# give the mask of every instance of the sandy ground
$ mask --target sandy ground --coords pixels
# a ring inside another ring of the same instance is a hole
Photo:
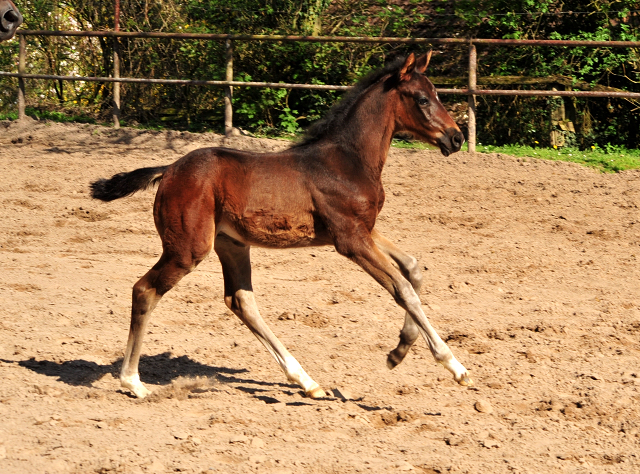
[[[142,380],[156,393],[141,401],[120,389],[117,377],[127,336],[132,285],[159,258],[160,244],[152,221],[152,190],[109,204],[89,200],[88,182],[122,171],[168,163],[196,147],[219,145],[267,151],[287,146],[280,141],[107,128],[39,122],[0,122],[0,205],[0,473],[162,473],[166,472],[293,473],[411,472],[640,473],[640,263],[640,171],[606,175],[573,164],[517,159],[510,156],[460,153],[444,158],[439,152],[392,149],[384,175],[388,198],[377,228],[420,260],[425,279],[421,296],[428,317],[475,379],[476,387],[462,388],[434,361],[421,339],[400,366],[389,372],[385,355],[395,346],[404,315],[388,294],[360,269],[328,247],[285,251],[253,250],[255,292],[265,320],[306,369],[334,397],[308,400],[286,379],[264,348],[223,304],[221,269],[213,254],[163,299],[151,320],[140,368]]]

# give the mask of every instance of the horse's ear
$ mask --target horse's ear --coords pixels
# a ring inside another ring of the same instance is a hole
[[[400,81],[405,81],[410,79],[414,71],[416,64],[415,56],[414,53],[410,53],[410,54],[406,59],[403,65],[400,70],[399,75]]]
[[[424,74],[429,64],[432,53],[432,50],[429,50],[427,53],[417,58],[416,63],[415,69],[417,73]]]

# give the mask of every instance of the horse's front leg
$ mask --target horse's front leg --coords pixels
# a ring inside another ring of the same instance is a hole
[[[369,233],[364,231],[358,231],[342,235],[336,243],[336,248],[338,252],[348,257],[360,266],[385,288],[389,291],[399,305],[410,315],[426,342],[436,361],[441,364],[453,374],[455,380],[462,385],[472,385],[473,383],[466,369],[455,357],[450,349],[433,328],[423,311],[419,298],[411,284],[391,262],[383,252],[378,247]]]
[[[389,258],[395,261],[403,275],[411,284],[416,294],[419,294],[422,282],[422,275],[417,260],[412,256],[404,252],[397,247],[388,239],[374,229],[371,235],[375,243],[382,252]],[[406,312],[404,324],[400,334],[400,339],[397,347],[388,354],[387,363],[388,368],[392,369],[402,362],[409,350],[415,342],[420,334],[419,329],[414,320],[408,312]]]

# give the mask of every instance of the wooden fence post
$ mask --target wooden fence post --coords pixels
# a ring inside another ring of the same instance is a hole
[[[560,125],[565,119],[565,110],[563,98],[559,96],[552,96],[551,98],[557,100],[551,102],[550,109],[550,123],[551,127],[550,138],[550,145],[556,147],[565,145],[565,138],[563,133],[559,129]],[[557,90],[554,86],[551,91],[555,91]]]
[[[233,90],[232,86],[225,86],[225,96],[224,100],[225,108],[225,137],[231,137],[234,131],[233,126],[233,111],[232,102]],[[230,40],[226,40],[226,81],[233,81],[233,42]]]
[[[19,87],[18,94],[18,119],[23,120],[26,116],[26,95],[25,80],[23,77],[19,77],[18,80]],[[25,35],[20,34],[19,37],[19,62],[18,71],[21,75],[25,73],[26,55],[26,39]]]
[[[113,89],[113,120],[114,128],[119,130],[120,126],[120,82],[114,82]],[[114,37],[113,70],[113,78],[120,78],[120,69],[119,46],[119,42],[118,37]]]
[[[476,152],[476,97],[474,94],[470,93],[468,97],[468,152]],[[470,92],[475,91],[477,86],[477,54],[475,45],[470,42],[469,53],[469,69],[468,88]]]
[[[114,82],[113,89],[113,121],[115,130],[120,128],[120,82]],[[119,45],[119,41],[117,36],[114,36],[113,50],[113,78],[120,78],[120,68]],[[120,31],[119,21],[120,15],[120,0],[114,0],[114,31],[116,32]]]

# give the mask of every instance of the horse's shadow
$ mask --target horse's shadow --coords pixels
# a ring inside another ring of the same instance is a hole
[[[312,405],[313,402],[291,400],[297,394],[304,394],[297,385],[288,383],[267,382],[241,376],[250,370],[206,365],[194,360],[187,356],[173,357],[169,351],[161,354],[141,356],[139,364],[142,382],[155,385],[170,385],[179,378],[207,377],[234,388],[268,404],[279,403],[287,399],[286,404],[291,406]],[[71,386],[89,387],[109,373],[117,380],[124,359],[120,358],[110,364],[102,364],[81,359],[61,362],[46,360],[38,360],[33,357],[26,360],[14,360],[0,359],[1,362],[17,365],[47,377],[55,377],[58,381]],[[367,411],[382,409],[377,406],[368,406],[361,403],[356,404]],[[337,398],[329,396],[324,400],[336,400]]]
[[[140,363],[141,380],[146,383],[157,385],[168,385],[180,377],[209,377],[226,384],[248,384],[253,387],[235,387],[243,391],[254,394],[274,389],[297,389],[297,385],[259,381],[239,376],[250,372],[246,369],[239,369],[206,365],[192,359],[187,356],[173,357],[171,353],[167,352],[161,354],[141,356]],[[59,362],[31,358],[27,360],[1,360],[6,363],[13,363],[39,374],[57,378],[57,380],[68,385],[89,387],[108,373],[118,379],[123,358],[119,358],[111,364],[100,364],[82,359]]]

